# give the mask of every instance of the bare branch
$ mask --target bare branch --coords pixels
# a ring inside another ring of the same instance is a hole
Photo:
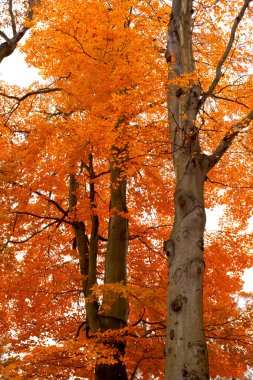
[[[4,92],[0,92],[0,96],[2,96],[6,98],[11,99],[17,100],[17,102],[13,104],[11,108],[8,112],[7,114],[8,114],[7,120],[5,122],[5,126],[7,126],[8,122],[10,119],[13,113],[17,110],[21,103],[23,101],[28,97],[36,95],[49,93],[57,91],[61,91],[61,88],[53,88],[45,87],[47,88],[42,88],[37,90],[31,91],[27,93],[20,97],[13,95],[9,95]],[[1,51],[0,54],[1,56]]]
[[[225,97],[214,94],[212,94],[212,96],[214,99],[223,100],[227,102],[232,102],[242,106],[248,109],[250,108],[245,104],[235,99],[232,99]]]
[[[36,95],[48,93],[59,91],[61,91],[61,88],[50,88],[46,87],[48,88],[42,88],[37,90],[31,91],[27,93],[20,97],[13,95],[9,95],[3,92],[0,92],[0,95],[9,99],[13,99],[18,101],[18,103],[22,102],[24,100],[29,97],[33,95]]]
[[[143,321],[143,318],[146,311],[145,307],[144,306],[143,311],[140,317],[136,322],[131,325],[131,327],[137,326],[139,323]]]
[[[85,50],[82,44],[78,38],[76,36],[69,33],[65,31],[58,29],[59,30],[55,30],[57,31],[72,38],[76,41],[84,55],[85,55],[93,60],[98,61],[99,61],[98,59],[90,54],[86,51]],[[101,61],[105,64],[106,64],[108,63]]]
[[[6,34],[2,31],[0,31],[0,36],[7,42],[11,41],[10,40]]]
[[[98,174],[95,175],[95,178],[98,178],[103,175],[110,173],[111,170],[109,169],[104,171],[103,171]]]
[[[11,20],[11,24],[14,38],[17,34],[16,25],[16,23],[13,11],[12,4],[12,0],[9,0],[9,12]]]
[[[74,337],[75,340],[79,337],[82,327],[86,325],[88,323],[85,321],[83,322],[81,322],[78,327]]]
[[[53,217],[49,217],[41,215],[38,215],[33,213],[22,211],[16,211],[14,212],[9,213],[12,214],[24,215],[31,216],[39,219],[48,220],[54,220],[56,222],[63,222],[70,225],[73,225],[73,222],[64,220],[63,218]]]
[[[28,242],[28,241],[37,235],[51,226],[57,223],[57,222],[55,219],[54,221],[48,224],[39,230],[35,232],[28,237],[22,240],[16,241],[18,240],[13,240],[9,239],[6,243],[5,246],[6,248],[9,243],[14,244],[20,244]]]
[[[207,175],[206,180],[207,180],[211,183],[213,184],[217,184],[228,188],[235,189],[253,189],[253,186],[233,186],[226,184],[225,183],[210,179]]]
[[[59,211],[65,215],[67,215],[69,211],[69,209],[65,211],[59,204],[59,203],[52,199],[47,197],[39,191],[35,191],[34,193],[38,195],[43,197],[47,202],[54,204]]]

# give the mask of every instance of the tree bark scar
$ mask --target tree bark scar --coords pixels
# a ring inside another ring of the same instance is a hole
[[[178,198],[178,203],[180,207],[183,207],[186,203],[186,197],[182,194],[180,194]]]
[[[197,242],[196,244],[199,249],[203,252],[204,250],[204,240],[202,236]]]
[[[187,229],[183,231],[182,235],[185,239],[188,238],[189,234],[189,232]]]
[[[187,302],[187,298],[186,297],[182,297],[182,295],[179,295],[172,301],[171,306],[172,310],[176,312],[180,311],[182,309],[184,301],[185,303]]]
[[[173,276],[173,281],[174,279],[175,284],[177,284],[181,278],[184,272],[185,271],[181,268],[177,268]]]
[[[197,257],[192,259],[188,262],[187,267],[186,269],[188,273],[194,273],[201,274],[204,270],[205,265],[204,260]]]
[[[165,56],[167,63],[171,62],[172,60],[172,56],[168,51],[167,53],[166,51]]]
[[[188,372],[186,368],[185,367],[182,371],[182,375],[185,379],[188,374]]]
[[[169,240],[165,241],[163,246],[164,250],[166,253],[168,257],[172,257],[174,253],[175,245],[174,240],[170,238]]]
[[[183,379],[190,380],[200,380],[200,378],[196,375],[195,371],[191,371],[190,374],[185,367],[182,371],[182,373]]]
[[[170,339],[173,340],[174,338],[174,331],[172,328],[170,331]]]
[[[196,212],[196,216],[199,218],[203,217],[204,211],[203,207],[198,204],[195,204],[189,211],[185,213],[185,216],[184,214],[179,222],[180,223],[189,215],[194,212]]]
[[[198,211],[197,209],[197,214],[200,218],[201,217],[203,216],[205,212],[203,207],[199,206]]]
[[[180,97],[183,93],[184,92],[182,88],[178,88],[180,89],[177,89],[176,94],[177,97]]]

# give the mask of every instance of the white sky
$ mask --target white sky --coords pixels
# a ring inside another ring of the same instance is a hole
[[[0,80],[3,80],[11,84],[20,86],[25,87],[29,85],[34,81],[39,79],[38,70],[33,67],[28,67],[24,59],[24,56],[16,49],[13,54],[3,60],[0,65]]]
[[[3,60],[0,66],[0,80],[3,80],[11,84],[15,84],[24,87],[30,85],[33,81],[41,79],[38,74],[38,70],[33,67],[28,67],[24,59],[24,55],[23,55],[16,49],[14,53],[10,56]],[[219,219],[222,215],[225,205],[217,207],[212,210],[206,210],[207,214],[207,218],[206,229],[210,231],[216,231],[220,229],[219,224]],[[244,282],[244,291],[249,292],[253,292],[253,268],[245,270],[243,278]],[[248,233],[253,231],[253,216],[249,221],[249,226],[247,230],[242,232]]]

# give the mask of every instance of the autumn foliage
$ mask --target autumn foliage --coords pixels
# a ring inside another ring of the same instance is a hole
[[[9,379],[94,379],[94,369],[99,365],[113,365],[119,360],[125,365],[129,379],[164,379],[164,351],[166,320],[167,258],[162,246],[171,231],[174,213],[173,196],[175,180],[167,122],[166,90],[169,85],[179,85],[183,91],[197,81],[205,92],[211,85],[219,59],[226,47],[233,21],[240,11],[243,1],[193,1],[193,47],[196,60],[196,71],[182,76],[178,82],[168,83],[168,65],[164,57],[171,4],[163,1],[115,0],[110,1],[88,0],[43,0],[34,6],[32,17],[27,17],[25,1],[17,2],[20,10],[12,15],[18,23],[30,29],[28,38],[20,47],[28,63],[38,68],[43,79],[27,88],[20,88],[1,81],[0,157],[1,286],[0,286],[1,373]],[[252,294],[243,293],[242,275],[252,264],[252,232],[246,232],[252,212],[252,126],[248,125],[238,136],[230,149],[206,179],[205,207],[226,206],[219,228],[206,232],[205,255],[204,307],[205,333],[207,337],[211,377],[242,378],[252,363]],[[211,153],[236,121],[246,116],[253,107],[252,77],[249,70],[253,55],[249,36],[252,32],[252,6],[238,28],[234,45],[225,64],[223,75],[214,93],[204,105],[196,122],[199,129],[203,155]],[[110,228],[108,223],[115,215],[128,222],[127,282],[104,282]],[[81,264],[75,228],[80,222],[84,226],[89,250],[92,243],[94,220],[98,228],[97,238],[96,279],[87,296],[84,289],[88,277],[80,271]],[[118,298],[129,301],[128,323],[123,327],[92,330],[89,326],[86,313],[87,304],[98,306],[98,318],[103,319]],[[118,183],[126,182],[127,209],[119,212],[117,208],[111,209],[111,190],[117,188],[110,175],[114,169],[119,169]],[[1,13],[3,31],[10,23],[7,7]],[[125,345],[122,356],[118,357],[115,342]],[[75,177],[77,186],[71,194],[70,177]],[[75,203],[71,205],[70,197],[75,196]]]

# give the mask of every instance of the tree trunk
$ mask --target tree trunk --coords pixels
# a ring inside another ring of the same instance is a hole
[[[125,215],[128,212],[126,202],[126,190],[127,186],[125,169],[125,164],[126,158],[122,158],[127,148],[114,148],[114,158],[111,162],[111,194],[110,209],[111,215],[109,223],[108,244],[107,249],[105,269],[105,284],[118,283],[126,285],[127,279],[127,275],[126,271],[127,265],[128,239],[128,220]],[[128,317],[128,300],[124,297],[120,297],[111,305],[109,313],[110,319],[115,319],[113,328],[122,328],[126,326]]]
[[[126,198],[127,177],[125,171],[125,166],[127,159],[127,147],[123,148],[113,147],[111,161],[110,180],[111,186],[110,217],[108,229],[108,241],[105,266],[104,285],[115,284],[115,286],[126,285],[127,280],[126,275],[127,256],[128,246],[128,221],[124,214],[127,213]],[[85,276],[83,283],[83,292],[86,300],[92,293],[92,287],[96,284],[97,278],[97,261],[99,230],[99,219],[94,209],[96,207],[95,196],[95,187],[94,180],[96,177],[93,167],[93,158],[91,153],[89,156],[89,164],[85,166],[89,173],[90,177],[90,202],[92,211],[91,216],[92,227],[91,231],[90,238],[87,237],[84,222],[80,221],[74,219],[73,228],[79,255],[79,262],[81,274]],[[126,327],[128,318],[128,299],[117,292],[112,291],[113,302],[108,301],[111,297],[109,292],[105,289],[104,297],[99,314],[99,306],[97,302],[86,302],[86,315],[88,328],[95,332],[101,331],[102,333],[109,330],[117,330]],[[125,351],[125,340],[120,338],[116,340],[104,341],[103,343],[115,350],[114,358],[116,364],[98,364],[95,369],[95,380],[127,380],[127,375],[126,368],[122,361]],[[69,208],[70,212],[74,212],[78,201],[76,193],[78,187],[78,183],[74,175],[70,173],[69,204]],[[106,304],[106,312],[102,310]]]
[[[164,247],[168,257],[169,267],[169,280],[167,306],[166,361],[165,380],[209,380],[207,348],[205,342],[203,320],[203,289],[204,260],[203,255],[203,239],[205,224],[204,193],[204,184],[208,165],[205,157],[201,152],[198,139],[198,129],[194,126],[199,105],[200,89],[195,83],[188,86],[180,87],[180,79],[195,70],[192,48],[192,33],[191,28],[192,0],[173,0],[172,11],[168,28],[168,42],[166,56],[169,65],[168,86],[168,115],[174,166],[176,177],[176,188],[174,197],[175,207],[175,218],[171,235]],[[179,79],[179,84],[175,84],[174,78]]]
[[[92,228],[90,238],[89,240],[87,236],[84,222],[76,220],[75,216],[73,223],[73,228],[75,235],[76,245],[78,250],[80,271],[83,276],[84,274],[83,287],[83,293],[86,300],[92,294],[92,286],[96,284],[97,264],[98,236],[99,221],[97,216],[92,214],[91,218],[92,222]],[[100,327],[97,313],[98,311],[98,305],[96,301],[92,302],[86,302],[86,311],[87,325],[93,332],[97,331]],[[69,195],[69,211],[74,213],[78,200],[76,193],[79,186],[75,176],[76,175],[70,174]],[[92,202],[94,202],[94,183],[91,182],[90,189],[90,197]]]
[[[122,362],[120,358],[121,355],[124,356],[125,350],[125,343],[123,342],[114,342],[113,346],[117,351],[118,352],[115,356],[116,361],[117,361],[114,365],[110,365],[102,364],[96,366],[95,373],[95,380],[126,380],[128,379],[125,365]]]
[[[214,92],[222,76],[222,69],[231,51],[235,38],[237,28],[252,0],[244,1],[240,10],[232,25],[227,44],[216,67],[214,77],[209,88],[205,92],[194,80],[195,63],[192,46],[192,0],[173,0],[171,16],[168,27],[168,41],[166,55],[169,68],[168,81],[168,117],[174,166],[176,178],[175,205],[175,218],[172,232],[169,240],[165,242],[164,247],[168,255],[169,269],[169,279],[167,309],[166,359],[166,380],[205,380],[209,378],[207,349],[204,336],[202,296],[204,266],[203,249],[203,239],[205,224],[204,195],[204,182],[207,177],[207,173],[217,164],[232,144],[236,136],[248,126],[253,119],[253,110],[245,117],[233,125],[210,156],[202,153],[199,141],[199,129],[195,126],[198,113],[200,109]]]
[[[110,177],[111,181],[111,195],[110,210],[111,214],[109,223],[108,240],[105,268],[105,284],[119,284],[126,285],[127,280],[126,275],[128,244],[128,221],[124,214],[127,213],[126,198],[126,190],[127,180],[125,170],[125,162],[127,159],[127,147],[123,148],[113,147],[113,152],[112,156]],[[116,294],[111,293],[114,300],[109,306],[109,309],[101,315],[101,330],[105,331],[110,329],[115,330],[123,328],[127,325],[129,307],[127,298]],[[115,354],[116,364],[112,365],[97,365],[95,372],[95,380],[128,380],[125,364],[124,366],[120,358],[124,356],[125,350],[125,340],[122,341],[113,341],[112,346],[118,352]],[[103,303],[108,304],[108,300],[105,295]]]
[[[169,279],[167,313],[166,368],[165,379],[176,380],[205,380],[209,379],[207,351],[204,334],[202,301],[203,297],[202,289],[204,268],[203,247],[203,235],[206,221],[203,197],[203,190],[205,175],[205,169],[202,161],[194,158],[188,161],[179,176],[175,194],[175,218],[172,232],[170,238],[165,245],[169,263]]]

